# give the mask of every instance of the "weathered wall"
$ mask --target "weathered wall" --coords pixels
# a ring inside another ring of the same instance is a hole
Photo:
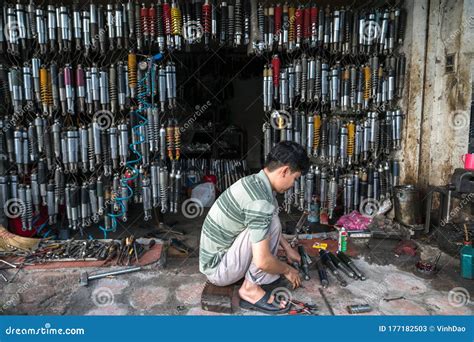
[[[403,150],[401,154],[404,163],[402,178],[405,183],[417,183],[422,186],[446,184],[455,168],[462,166],[461,156],[467,152],[470,117],[471,83],[471,60],[474,55],[474,0],[416,0],[407,4],[410,15],[408,20],[405,47],[409,63],[408,82],[403,106],[407,115]],[[450,53],[455,55],[454,72],[446,72],[446,57]]]

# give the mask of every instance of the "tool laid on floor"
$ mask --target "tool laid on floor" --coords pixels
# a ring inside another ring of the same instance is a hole
[[[391,298],[386,298],[382,299],[386,302],[389,302],[398,300],[405,299],[405,297],[401,296],[397,297]]]
[[[350,314],[354,314],[365,313],[371,312],[373,310],[371,306],[368,304],[359,304],[357,305],[353,305],[347,306],[347,309]]]
[[[141,266],[135,266],[137,267],[133,267],[119,270],[111,271],[106,272],[92,275],[90,275],[86,272],[81,273],[80,282],[81,286],[87,286],[89,282],[89,281],[93,280],[107,277],[112,276],[129,273],[141,270]]]
[[[305,303],[292,299],[289,303],[294,307],[287,313],[290,315],[304,314],[313,315],[318,315],[318,309],[317,305]]]
[[[337,251],[337,256],[343,263],[349,267],[360,280],[366,280],[366,279],[365,275],[361,272],[350,258],[343,252],[339,251],[338,253]]]
[[[329,268],[331,272],[335,277],[338,281],[341,286],[346,287],[347,283],[340,273],[339,273],[338,269],[331,259],[329,252],[322,250],[320,250],[320,256],[322,261],[325,265],[325,266]]]
[[[305,280],[310,280],[309,272],[309,268],[312,263],[312,261],[310,257],[307,253],[303,245],[298,245],[298,251],[300,255],[301,259],[301,265],[300,269],[302,272]]]
[[[320,288],[318,289],[323,299],[323,300],[331,315],[335,316],[335,313],[326,296],[322,288]]]

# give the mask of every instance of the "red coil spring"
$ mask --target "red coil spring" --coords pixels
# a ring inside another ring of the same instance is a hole
[[[307,6],[304,10],[304,26],[303,30],[304,34],[304,38],[310,38],[311,36],[311,31],[310,12],[310,8],[308,7]]]
[[[203,29],[204,33],[211,33],[211,5],[206,3],[202,5],[202,15]]]
[[[279,55],[274,55],[272,59],[273,78],[273,82],[274,86],[278,87],[279,85],[280,70],[281,62],[279,57],[277,56]]]
[[[303,18],[304,20],[303,9],[299,7],[296,10],[295,15],[296,31],[296,35],[298,38],[302,38],[303,33],[302,28],[303,30]]]
[[[149,25],[148,23],[151,38],[154,39],[156,36],[156,8],[152,5],[148,10],[148,17]]]
[[[275,6],[274,11],[274,22],[275,34],[279,34],[281,32],[282,22],[282,6],[278,4],[278,5]]]
[[[318,24],[318,11],[319,13],[318,7],[314,6],[313,5],[310,10],[311,28],[315,28],[313,29],[317,30]],[[312,34],[315,34],[315,32],[312,32]]]
[[[149,31],[148,28],[148,10],[144,5],[140,10],[140,22],[142,26],[142,31],[145,36],[147,36]]]
[[[166,35],[170,35],[171,33],[171,8],[169,3],[165,2],[164,4],[163,2],[163,16],[164,30]]]

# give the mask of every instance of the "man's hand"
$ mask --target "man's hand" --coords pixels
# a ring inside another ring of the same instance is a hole
[[[301,262],[301,257],[299,253],[295,250],[292,248],[290,247],[285,250],[287,258],[289,263],[292,264],[296,261],[299,265]]]
[[[301,279],[298,270],[288,265],[288,267],[287,271],[283,274],[291,283],[293,287],[293,289],[295,289],[301,285]]]

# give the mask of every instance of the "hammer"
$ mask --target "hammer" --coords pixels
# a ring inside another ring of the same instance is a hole
[[[87,286],[90,280],[100,279],[105,277],[117,275],[134,272],[140,270],[141,270],[141,266],[137,266],[135,267],[127,268],[119,270],[112,271],[91,275],[90,275],[86,272],[82,272],[81,275],[80,280],[80,284],[83,286]]]

